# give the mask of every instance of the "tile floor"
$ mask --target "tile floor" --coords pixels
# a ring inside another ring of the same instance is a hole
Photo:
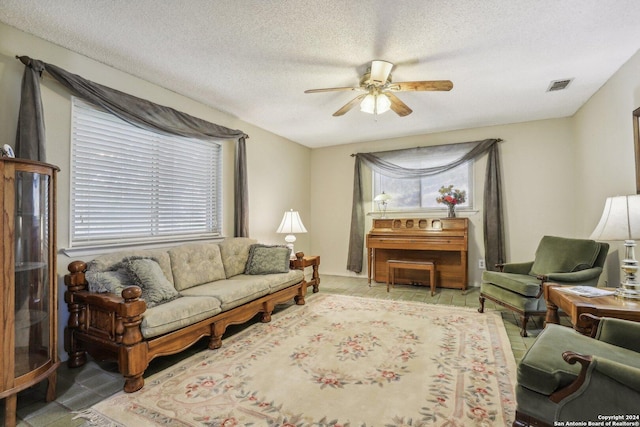
[[[87,408],[101,400],[121,390],[123,383],[122,377],[118,374],[115,363],[99,363],[92,361],[80,368],[69,369],[64,362],[58,370],[57,393],[56,400],[48,403],[44,402],[46,381],[18,394],[18,426],[27,427],[70,427],[83,425],[84,419],[74,419],[74,412]],[[321,275],[320,292],[377,298],[417,301],[429,303],[459,306],[478,307],[479,288],[470,288],[464,295],[460,290],[444,289],[438,288],[435,295],[431,296],[428,288],[424,287],[398,285],[387,294],[385,284],[374,283],[370,288],[364,278]],[[487,301],[486,310],[499,310],[502,314],[516,361],[520,359],[526,350],[534,341],[542,326],[543,319],[533,317],[528,328],[530,336],[523,339],[519,334],[519,319],[511,312],[503,309]],[[180,354],[154,360],[145,374],[146,377],[196,352],[206,350],[206,339]],[[4,401],[0,406],[0,420],[4,420]],[[243,327],[228,328],[226,336]],[[309,293],[308,298],[313,298],[313,294]],[[286,305],[277,308],[285,309]]]

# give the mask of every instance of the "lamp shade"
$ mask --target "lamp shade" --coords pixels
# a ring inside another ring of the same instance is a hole
[[[293,211],[292,209],[289,211],[284,213],[284,215],[280,225],[277,230],[277,233],[289,234],[300,233],[306,233],[307,231],[303,224],[298,211]]]
[[[376,196],[375,195],[374,201],[376,202],[385,203],[392,199],[392,198],[390,195],[383,192],[382,193]]]
[[[361,111],[371,114],[381,114],[389,110],[391,105],[391,101],[386,95],[382,94],[368,94],[362,101],[360,105]]]
[[[640,195],[629,195],[627,196],[619,196],[607,198],[601,219],[589,238],[596,240],[612,241],[633,240],[640,239]]]

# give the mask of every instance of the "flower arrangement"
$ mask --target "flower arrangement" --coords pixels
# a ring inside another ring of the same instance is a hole
[[[464,190],[454,189],[453,185],[448,186],[442,186],[439,190],[440,196],[436,198],[436,202],[444,204],[448,206],[448,218],[456,218],[455,210],[455,206],[466,201],[466,193]]]
[[[466,201],[466,193],[464,190],[454,189],[454,185],[447,186],[442,186],[439,190],[440,196],[435,199],[439,203],[445,204],[449,206],[453,206],[457,205]]]

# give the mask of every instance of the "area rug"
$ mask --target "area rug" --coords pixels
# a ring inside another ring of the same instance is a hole
[[[474,309],[412,302],[394,301],[317,293],[309,298],[306,305],[289,307],[274,315],[270,324],[257,323],[223,341],[223,347],[215,351],[205,350],[147,379],[143,390],[129,394],[121,392],[83,412],[81,416],[98,426],[292,426],[336,427],[407,426],[508,426],[514,419],[515,362],[501,317],[495,312],[479,313]]]

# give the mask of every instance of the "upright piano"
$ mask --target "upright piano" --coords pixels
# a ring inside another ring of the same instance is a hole
[[[379,218],[373,220],[372,228],[366,237],[368,275],[368,282],[371,283],[372,275],[376,282],[387,282],[387,260],[413,260],[432,261],[435,265],[437,286],[466,290],[468,278],[468,218]],[[427,284],[423,272],[414,270],[398,270],[395,275],[395,283],[416,283]]]

